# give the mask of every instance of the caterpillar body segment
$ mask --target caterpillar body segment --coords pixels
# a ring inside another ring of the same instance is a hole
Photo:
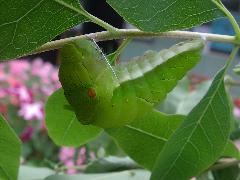
[[[61,50],[61,62],[59,70],[59,78],[63,88],[65,96],[69,103],[72,107],[79,121],[83,124],[91,124],[98,118],[96,118],[104,107],[108,105],[111,99],[113,90],[117,83],[116,77],[113,76],[112,71],[101,59],[101,53],[97,50],[92,42],[87,40],[81,40],[65,45]]]
[[[173,46],[169,49],[158,52],[149,51],[144,56],[134,59],[130,62],[112,67],[102,59],[101,53],[96,47],[94,43],[88,40],[79,40],[64,46],[61,51],[61,63],[59,71],[59,78],[63,87],[65,96],[72,107],[79,121],[83,124],[91,124],[99,126],[103,128],[119,127],[129,123],[135,119],[140,118],[153,110],[155,104],[162,100],[175,86],[178,81],[198,62],[203,45],[203,40],[195,40]]]
[[[146,52],[143,56],[135,58],[128,63],[120,65],[115,67],[115,71],[119,79],[120,88],[126,86],[130,83],[135,89],[136,96],[146,100],[147,102],[154,103],[158,103],[165,98],[168,92],[170,92],[177,84],[178,80],[182,79],[186,72],[193,68],[199,61],[201,57],[201,51],[204,46],[204,42],[200,39],[195,40],[175,45],[168,49],[163,50],[159,52],[150,51]]]

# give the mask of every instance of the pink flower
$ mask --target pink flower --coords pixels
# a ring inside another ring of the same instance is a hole
[[[92,160],[96,159],[96,156],[94,152],[90,152],[90,157]]]
[[[32,102],[32,96],[33,96],[30,90],[29,91],[26,87],[22,86],[16,89],[17,91],[17,93],[19,97],[20,102]]]
[[[65,162],[65,164],[68,168],[67,173],[70,174],[76,174],[77,172],[75,168],[74,167],[74,162],[71,160],[69,160]]]
[[[34,130],[32,126],[28,126],[23,130],[23,132],[20,136],[20,140],[21,138],[22,142],[26,142],[30,140],[32,136],[33,132],[33,130]]]
[[[55,90],[55,88],[51,87],[42,87],[42,89],[41,89],[43,93],[47,96],[50,96]]]
[[[84,164],[85,160],[86,162],[86,148],[84,147],[80,149],[78,155],[77,162],[76,163],[77,165],[81,165]]]
[[[22,76],[24,72],[28,70],[29,68],[30,70],[30,63],[26,62],[28,61],[21,60],[17,60],[15,61],[11,61],[9,62],[10,68],[10,72],[13,74]]]
[[[12,76],[8,76],[7,79],[7,83],[8,83],[10,87],[18,87],[22,85],[22,81],[21,83],[16,77]]]
[[[51,80],[54,81],[54,82],[59,80],[58,75],[58,71],[57,70],[55,71],[51,74]]]
[[[55,70],[56,71],[51,64],[47,62],[44,63],[40,60],[38,59],[34,61],[32,70],[32,74],[41,78],[41,81],[46,84],[49,84],[50,82],[50,77],[51,73]]]
[[[41,102],[37,102],[33,103],[24,103],[22,104],[20,109],[19,111],[19,115],[23,117],[26,120],[31,120],[35,119],[39,120],[43,120],[43,103]]]
[[[75,149],[73,148],[67,147],[63,147],[60,149],[59,158],[63,163],[64,163],[69,160],[73,158],[75,153]]]
[[[0,103],[0,113],[4,114],[8,112],[8,109],[6,105],[1,105]]]
[[[7,94],[6,90],[1,88],[0,89],[0,98],[4,98]]]
[[[4,81],[6,78],[6,74],[5,73],[1,68],[0,71],[0,81]]]
[[[42,132],[46,132],[46,124],[44,119],[42,122],[41,120],[40,128]]]
[[[236,107],[234,107],[233,114],[234,112],[234,116],[235,116],[239,118],[240,118],[240,108]]]

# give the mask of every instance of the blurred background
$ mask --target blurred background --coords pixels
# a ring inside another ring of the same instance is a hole
[[[44,105],[49,95],[59,88],[60,84],[58,80],[58,68],[59,60],[58,51],[50,51],[22,58],[21,60],[11,61],[0,64],[0,84],[2,88],[0,90],[0,111],[6,118],[19,136],[23,143],[22,156],[22,164],[40,167],[47,167],[56,171],[65,172],[71,174],[79,172],[105,172],[139,168],[140,167],[124,154],[113,141],[106,134],[102,134],[99,138],[79,148],[59,147],[54,144],[48,137],[44,121]],[[192,70],[187,77],[182,80],[174,90],[170,93],[165,101],[159,105],[159,109],[167,113],[187,114],[195,104],[196,105],[206,92],[214,75],[225,63],[227,57],[233,47],[229,44],[209,42],[205,48],[202,60],[197,67]],[[146,39],[134,39],[127,47],[119,58],[121,62],[125,62],[135,56],[141,55],[147,50],[154,50],[158,51],[177,43],[179,40],[159,38],[150,38]],[[134,28],[117,15],[110,6],[106,4],[104,0],[82,0],[81,2],[88,11],[94,15],[118,28]],[[231,93],[233,101],[233,111],[235,123],[231,137],[240,148],[240,131],[239,127],[240,117],[240,92],[239,94],[240,77],[234,74],[230,68],[228,88]],[[219,34],[234,35],[231,25],[226,19],[220,19],[211,23],[205,24],[200,27],[190,29],[190,31],[206,32]],[[83,25],[74,27],[73,29],[55,38],[56,39],[64,38],[93,32],[102,31],[103,29],[92,23],[86,23]],[[240,0],[225,0],[224,3],[236,18],[240,23]],[[98,43],[104,53],[109,54],[116,50],[121,41],[117,40],[115,41],[109,41]],[[234,60],[233,67],[240,62],[240,55]]]

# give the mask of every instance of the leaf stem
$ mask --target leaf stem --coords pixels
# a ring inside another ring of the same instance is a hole
[[[49,42],[45,44],[39,48],[35,50],[35,51],[31,53],[34,54],[46,51],[57,49],[62,47],[62,46],[75,40],[88,38],[93,39],[98,42],[98,41],[102,41],[115,39],[130,38],[157,37],[187,39],[201,38],[203,37],[208,41],[212,41],[225,43],[229,43],[237,45],[240,45],[240,41],[236,40],[235,36],[221,35],[215,34],[203,33],[184,31],[172,31],[161,33],[144,32],[136,29],[119,29],[118,28],[117,33],[111,33],[107,31],[100,32],[77,36],[63,39]]]
[[[237,46],[235,46],[231,53],[229,57],[226,65],[225,72],[226,72],[229,67],[231,64],[231,63],[234,59],[239,49],[239,47]]]
[[[126,38],[126,40],[125,38],[119,47],[114,53],[113,60],[114,61],[110,62],[114,64],[115,63],[117,59],[126,47],[132,40],[132,38]]]
[[[102,27],[108,31],[113,34],[117,33],[117,31],[118,29],[109,24],[98,18],[89,13],[81,6],[79,7],[81,8],[77,8],[61,0],[53,0],[56,2],[72,10],[73,11],[74,11],[84,16],[90,20],[94,23]]]
[[[238,24],[236,20],[233,16],[228,10],[222,3],[220,0],[216,1],[217,0],[212,0],[215,5],[226,15],[233,27],[236,34],[236,39],[240,41],[240,29]]]

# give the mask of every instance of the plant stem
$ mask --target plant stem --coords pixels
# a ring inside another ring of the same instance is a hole
[[[100,19],[87,12],[81,5],[80,8],[77,8],[61,0],[53,0],[56,2],[72,10],[73,11],[74,11],[84,16],[90,20],[94,23],[102,27],[111,33],[113,33],[113,34],[117,32],[117,28],[114,27]]]
[[[136,29],[120,29],[115,33],[111,33],[107,31],[100,32],[94,33],[78,36],[67,38],[50,42],[47,43],[42,46],[31,53],[34,54],[42,52],[56,49],[60,48],[65,44],[69,43],[75,40],[78,40],[88,38],[93,39],[96,41],[100,41],[116,39],[128,38],[149,37],[161,37],[170,38],[189,39],[200,38],[204,37],[207,41],[213,41],[218,42],[229,43],[237,45],[240,45],[240,42],[236,40],[234,36],[223,35],[204,33],[193,32],[183,31],[172,31],[161,33],[144,32]]]
[[[229,57],[226,65],[228,67],[225,69],[229,69],[228,68],[234,59],[237,53],[238,53],[239,47],[237,46],[235,46],[232,51]]]
[[[240,39],[240,29],[238,24],[233,16],[226,8],[222,3],[220,0],[219,1],[213,0],[212,0],[215,5],[216,3],[216,5],[227,17],[231,23],[233,27],[236,34],[236,37],[239,41]]]

